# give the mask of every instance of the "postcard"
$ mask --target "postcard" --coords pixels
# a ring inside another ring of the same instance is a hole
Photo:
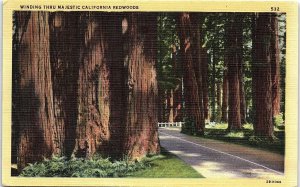
[[[298,17],[296,1],[137,1],[32,1],[10,0],[3,3],[4,18],[3,23],[2,154],[2,181],[5,186],[233,186],[297,186],[298,100]]]

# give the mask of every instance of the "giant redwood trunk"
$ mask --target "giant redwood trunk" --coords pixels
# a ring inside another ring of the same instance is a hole
[[[227,63],[225,59],[225,67],[223,73],[223,81],[222,88],[223,92],[222,97],[222,114],[221,121],[223,122],[227,122],[228,120],[228,76],[227,65],[226,65]]]
[[[237,36],[237,43],[238,47],[236,53],[237,51],[237,55],[239,66],[238,64],[239,70],[239,80],[240,98],[240,110],[241,124],[246,124],[246,101],[245,97],[244,80],[244,74],[243,55],[243,17],[245,17],[241,14],[239,14],[238,23],[240,25],[236,26],[242,31],[238,31]]]
[[[127,66],[128,70],[127,85],[128,92],[127,99],[127,110],[125,128],[125,142],[124,153],[128,155],[132,159],[138,159],[150,153],[158,153],[160,149],[158,135],[158,128],[157,123],[158,118],[157,109],[158,93],[156,73],[157,49],[157,22],[156,15],[152,13],[130,13],[127,18],[128,20],[128,44],[129,48],[128,53],[128,62]]]
[[[243,80],[244,79],[243,70],[243,64],[241,64],[240,67],[239,75],[240,77],[239,76],[240,82],[239,81],[240,89],[240,108],[241,120],[241,124],[245,124],[247,123],[246,118],[247,113],[246,112],[246,105],[245,92]]]
[[[199,98],[200,114],[200,125],[199,123],[200,128],[199,129],[203,130],[200,134],[204,131],[205,125],[204,111],[203,98],[203,80],[202,75],[203,69],[202,71],[203,66],[202,59],[203,61],[201,50],[201,41],[202,35],[201,31],[202,31],[201,27],[202,27],[203,18],[198,14],[194,15],[193,16],[193,20],[192,18],[194,32],[195,34],[194,45],[193,43],[194,49],[193,48],[194,54],[194,64],[193,64],[195,69],[194,69],[197,81],[198,91]]]
[[[27,163],[32,163],[37,161],[41,161],[44,157],[49,157],[53,154],[54,148],[53,142],[56,141],[56,137],[52,136],[54,120],[53,107],[52,98],[53,100],[52,90],[49,45],[49,28],[48,19],[49,17],[47,12],[17,12],[16,16],[18,40],[17,39],[18,45],[17,57],[19,80],[17,98],[18,107],[17,111],[18,115],[19,134],[18,163],[18,169],[20,170],[25,167]]]
[[[222,86],[220,82],[219,82],[215,85],[217,85],[217,112],[216,121],[219,122],[221,121],[222,113],[222,99],[221,101],[222,95],[222,91],[221,91],[222,89],[221,88]]]
[[[173,89],[171,89],[168,95],[169,95],[168,98],[169,101],[168,104],[169,113],[168,122],[174,122],[174,94]]]
[[[76,157],[90,157],[97,152],[100,153],[105,153],[108,147],[108,143],[110,136],[109,129],[110,107],[109,103],[110,99],[109,90],[109,72],[107,52],[109,39],[106,34],[108,27],[106,17],[102,14],[89,12],[81,14],[80,21],[82,36],[79,38],[82,42],[81,46],[78,85],[78,114],[76,132],[76,139],[74,153]]]
[[[58,155],[63,155],[70,156],[75,142],[75,132],[77,117],[77,92],[78,66],[80,49],[79,36],[79,14],[75,12],[76,13],[55,12],[50,15],[50,48],[52,77],[53,91],[53,98],[55,122],[53,131],[55,139],[54,145],[55,145],[54,153]]]
[[[239,52],[240,44],[239,35],[241,35],[242,29],[240,28],[241,20],[238,14],[234,13],[230,18],[227,23],[225,27],[226,43],[227,41],[226,57],[228,60],[228,72],[229,94],[229,98],[228,105],[229,103],[228,120],[228,130],[237,130],[241,129],[241,125],[240,104],[240,90],[239,67],[241,63],[240,61]]]
[[[254,57],[253,58],[253,82],[255,89],[253,93],[253,97],[255,112],[254,130],[256,135],[264,137],[272,138],[273,134],[272,109],[272,88],[271,65],[272,62],[271,57],[271,45],[273,38],[272,37],[272,29],[271,25],[272,21],[272,14],[268,13],[257,13],[256,16],[253,31],[254,32],[253,37],[254,52],[253,53]]]
[[[280,59],[279,44],[278,25],[278,21],[277,14],[273,14],[271,20],[271,27],[272,31],[271,38],[272,36],[271,43],[271,68],[272,88],[272,104],[273,116],[277,116],[280,112],[280,64]]]
[[[198,92],[198,87],[197,78],[195,72],[196,68],[194,66],[193,58],[194,58],[193,54],[193,50],[195,37],[195,33],[193,27],[195,23],[192,22],[191,16],[194,16],[190,13],[180,13],[177,22],[179,34],[180,44],[182,52],[182,60],[184,73],[183,74],[185,104],[186,110],[186,116],[192,119],[195,123],[196,133],[200,135],[204,133],[204,124],[202,124],[202,118],[200,108],[200,100]]]
[[[109,87],[110,109],[109,130],[110,136],[108,153],[110,157],[120,159],[123,155],[123,144],[125,125],[126,95],[125,78],[124,57],[124,49],[123,47],[124,37],[126,37],[123,32],[122,22],[123,14],[121,13],[107,13],[105,17],[107,27],[105,31],[105,35],[107,36],[109,42],[108,45],[108,50],[105,55],[108,60],[109,58],[109,64],[110,80]]]
[[[209,102],[208,85],[208,56],[206,48],[201,48],[201,57],[202,77],[202,81],[203,99],[203,111],[204,119],[208,119],[209,117],[208,113],[209,109]]]

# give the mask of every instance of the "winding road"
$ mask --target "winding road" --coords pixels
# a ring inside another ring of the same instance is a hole
[[[180,133],[180,128],[159,128],[159,135],[161,146],[170,152],[176,155],[190,165],[197,171],[207,178],[261,178],[268,179],[273,178],[280,179],[284,174],[284,156],[282,155],[254,148],[221,141],[190,136]]]

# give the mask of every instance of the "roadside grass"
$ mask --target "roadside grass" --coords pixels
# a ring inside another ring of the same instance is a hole
[[[149,162],[151,166],[151,167],[144,170],[140,170],[132,173],[129,177],[144,178],[204,178],[204,177],[191,167],[179,158],[178,157],[162,148],[161,150],[161,154],[157,156],[153,156],[156,158]]]
[[[214,139],[243,145],[257,148],[277,153],[284,155],[285,145],[285,136],[284,127],[283,125],[279,126],[275,126],[274,131],[274,137],[272,140],[264,138],[254,136],[253,124],[247,124],[243,125],[243,129],[240,131],[227,132],[227,128],[228,124],[226,123],[215,123],[217,124],[212,124],[206,125],[205,130],[204,138]]]
[[[24,168],[20,174],[17,173],[16,164],[12,165],[12,175],[24,177],[67,177],[98,178],[118,177],[155,178],[204,178],[199,173],[190,166],[173,154],[162,148],[161,154],[157,155],[149,155],[138,161],[131,161],[126,158],[119,160],[112,160],[96,155],[92,159],[74,158],[68,159],[65,157],[54,157],[50,159],[44,159],[43,161],[31,164]]]

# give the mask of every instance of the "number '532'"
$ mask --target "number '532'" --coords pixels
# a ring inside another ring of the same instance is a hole
[[[271,7],[271,11],[279,11],[279,7]]]

